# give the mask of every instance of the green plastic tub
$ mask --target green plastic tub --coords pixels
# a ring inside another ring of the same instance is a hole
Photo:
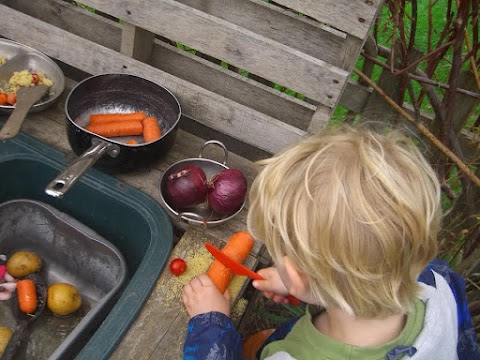
[[[48,204],[70,216],[99,234],[113,244],[122,253],[127,265],[128,273],[124,288],[114,306],[104,313],[104,319],[88,337],[81,341],[82,345],[72,349],[66,358],[93,360],[107,359],[125,334],[151,293],[159,275],[165,266],[173,246],[173,229],[170,219],[158,202],[148,195],[111,176],[91,168],[62,199],[57,199],[45,194],[44,190],[47,184],[61,172],[67,165],[63,160],[64,155],[55,149],[21,132],[15,139],[0,143],[0,203],[15,199],[30,199]]]

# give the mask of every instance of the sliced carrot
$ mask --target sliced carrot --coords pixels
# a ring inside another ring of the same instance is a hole
[[[4,93],[0,93],[0,105],[5,105],[7,102],[7,95]]]
[[[125,136],[142,135],[143,129],[142,122],[138,121],[121,121],[117,122],[101,123],[95,124],[91,124],[86,127],[86,130],[90,131],[98,135],[108,137]]]
[[[159,126],[158,121],[155,117],[148,117],[143,120],[143,135],[145,142],[150,142],[159,139],[161,136],[161,130]]]
[[[11,105],[14,105],[16,102],[16,94],[12,92],[13,93],[8,93],[7,96],[7,103]]]
[[[138,144],[138,142],[134,139],[132,138],[128,140],[127,143],[127,144],[132,145]]]
[[[231,236],[221,251],[233,259],[240,263],[243,263],[250,253],[254,245],[254,241],[251,235],[245,231],[240,231]],[[217,260],[214,260],[206,273],[212,280],[219,291],[223,294],[227,288],[234,274],[232,271]]]
[[[90,115],[89,120],[90,124],[106,123],[110,122],[127,121],[140,121],[145,120],[146,116],[145,112],[141,111],[142,112],[122,113],[124,114],[116,113],[110,113],[94,114]]]
[[[25,313],[34,313],[37,307],[37,296],[36,287],[34,281],[30,279],[23,280],[17,280],[17,291],[19,306],[20,310]]]

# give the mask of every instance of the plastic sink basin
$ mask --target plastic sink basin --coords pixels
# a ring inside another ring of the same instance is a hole
[[[148,195],[122,182],[111,176],[91,168],[62,199],[57,199],[45,194],[44,190],[47,184],[67,166],[63,159],[63,153],[21,132],[15,139],[0,143],[0,203],[16,199],[29,199],[45,203],[62,212],[89,228],[114,245],[123,255],[127,268],[127,276],[117,301],[103,311],[101,318],[97,318],[94,330],[82,341],[77,344],[61,357],[90,360],[107,359],[138,314],[151,292],[159,275],[165,266],[173,246],[173,229],[170,219],[159,203]]]

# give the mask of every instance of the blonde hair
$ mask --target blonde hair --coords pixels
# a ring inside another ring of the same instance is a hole
[[[250,188],[250,206],[248,216],[248,228],[255,236],[264,241],[274,261],[280,263],[285,255],[304,273],[318,302],[326,307],[336,306],[357,317],[374,318],[408,312],[420,289],[416,280],[421,271],[437,253],[437,234],[441,223],[440,187],[435,173],[411,139],[395,131],[383,134],[361,128],[341,127],[305,139],[275,156],[259,162],[263,168]]]

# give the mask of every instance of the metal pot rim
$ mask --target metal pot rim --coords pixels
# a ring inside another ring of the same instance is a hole
[[[182,113],[181,105],[176,96],[168,89],[164,86],[156,82],[131,73],[103,73],[88,77],[77,83],[71,90],[67,96],[64,107],[65,116],[74,127],[81,131],[89,134],[94,137],[101,139],[110,143],[116,144],[125,148],[137,148],[152,144],[161,140],[167,136],[168,134],[176,129]],[[151,83],[165,90],[175,101],[178,106],[178,113],[177,118],[175,121],[159,139],[146,143],[129,145],[123,142],[117,141],[110,138],[104,137],[94,133],[86,129],[82,126],[78,124],[72,119],[68,110],[70,99],[76,90],[86,82],[96,78],[107,76],[118,76],[128,76],[140,79]]]

